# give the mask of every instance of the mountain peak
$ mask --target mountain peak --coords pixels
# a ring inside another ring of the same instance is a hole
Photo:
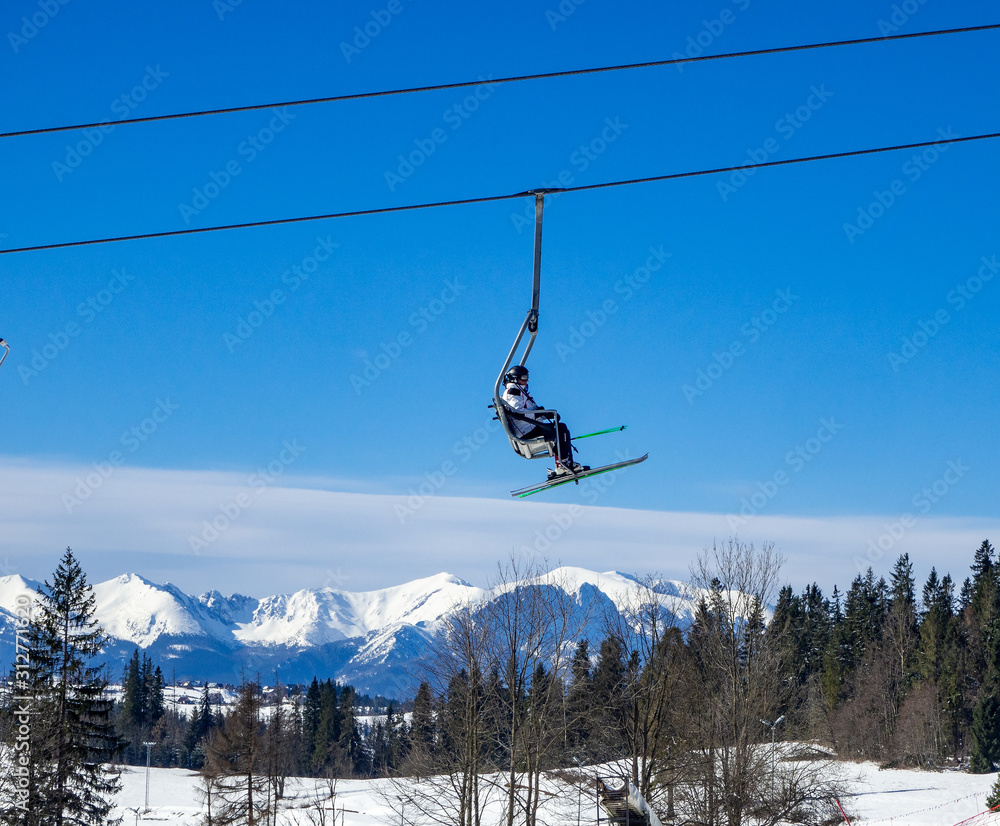
[[[408,582],[367,592],[322,587],[261,598],[210,590],[194,598],[171,584],[159,585],[134,572],[94,585],[97,619],[111,639],[109,658],[127,657],[137,645],[181,678],[235,680],[244,669],[266,672],[280,669],[284,680],[307,680],[322,674],[354,685],[360,690],[406,696],[411,665],[425,655],[429,643],[461,606],[482,604],[529,582],[511,582],[491,590],[477,587],[449,572],[441,572]],[[616,571],[599,572],[565,565],[529,581],[546,583],[570,596],[586,625],[581,633],[595,642],[603,637],[602,617],[609,611],[629,614],[650,588],[681,624],[691,619],[700,592],[680,582],[646,579]],[[0,623],[0,644],[13,648],[12,610],[18,597],[42,587],[17,575],[0,577],[0,608],[6,608]]]
[[[18,598],[27,595],[33,596],[43,587],[43,583],[25,578],[18,574],[0,576],[0,608],[13,613],[18,602]]]

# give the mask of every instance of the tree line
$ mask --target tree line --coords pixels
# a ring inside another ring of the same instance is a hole
[[[502,802],[508,825],[543,823],[542,774],[598,764],[617,766],[613,773],[632,782],[667,822],[674,819],[733,826],[744,823],[811,822],[838,817],[839,782],[819,746],[842,758],[874,760],[885,766],[966,767],[973,772],[993,772],[1000,766],[1000,564],[988,539],[974,552],[970,574],[957,588],[950,575],[932,569],[919,591],[908,554],[899,556],[887,581],[869,570],[856,576],[845,594],[835,587],[828,599],[815,582],[799,593],[777,585],[781,560],[768,545],[759,550],[734,540],[701,553],[693,568],[690,593],[698,597],[693,617],[681,625],[677,605],[651,578],[630,605],[605,617],[605,635],[595,652],[581,633],[584,622],[564,586],[542,570],[502,572],[495,585],[501,597],[456,613],[428,665],[407,732],[396,736],[389,769],[398,776],[394,805],[402,823],[433,819],[479,826],[487,804]],[[778,742],[815,743],[817,748],[798,747],[800,756],[821,759],[778,762],[778,747],[768,747],[772,735]],[[581,783],[593,778],[576,770]]]
[[[761,720],[776,720],[787,700],[784,679],[787,655],[782,638],[769,630],[766,607],[775,601],[781,560],[770,545],[759,548],[733,541],[704,550],[695,563],[687,596],[697,597],[693,616],[683,616],[684,600],[672,597],[656,578],[646,579],[627,604],[620,603],[602,619],[588,616],[577,588],[543,566],[524,568],[513,562],[497,574],[494,599],[455,611],[425,663],[425,679],[416,696],[410,725],[393,739],[392,790],[384,796],[402,824],[436,822],[481,826],[488,806],[503,811],[503,824],[536,826],[565,816],[566,795],[551,795],[550,778],[593,792],[595,765],[609,778],[633,783],[665,822],[682,821],[733,826],[745,823],[822,822],[832,817],[841,786],[824,753],[806,749],[810,758],[776,770],[777,752],[762,744],[767,736]],[[602,620],[603,638],[594,651],[584,632],[594,619]]]
[[[421,661],[419,690],[403,709],[392,702],[367,725],[359,719],[359,697],[351,687],[315,678],[309,686],[262,688],[259,680],[244,680],[224,714],[206,686],[193,713],[184,716],[165,703],[163,671],[137,649],[123,669],[121,702],[109,700],[107,674],[93,664],[107,640],[93,618],[94,596],[69,548],[42,596],[28,630],[31,659],[12,670],[0,741],[4,745],[0,822],[21,824],[104,823],[119,785],[117,762],[145,762],[144,742],[155,743],[156,763],[197,768],[211,824],[273,824],[290,775],[323,778],[332,797],[337,777],[390,777],[385,796],[402,824],[436,821],[481,826],[487,806],[500,807],[507,826],[544,824],[554,803],[546,789],[547,776],[593,787],[592,765],[635,785],[666,822],[686,819],[711,826],[821,821],[834,816],[841,788],[821,745],[843,757],[873,759],[887,765],[966,765],[973,771],[994,771],[1000,762],[1000,563],[990,542],[984,540],[958,593],[951,577],[932,570],[918,593],[909,556],[898,557],[887,582],[869,570],[826,598],[815,583],[798,593],[780,583],[781,557],[768,545],[759,548],[730,539],[699,554],[684,596],[695,603],[671,596],[656,578],[645,579],[629,601],[602,617],[589,616],[576,588],[542,565],[511,562],[496,574],[493,599],[459,607]],[[27,754],[19,750],[19,706],[28,705]],[[599,642],[592,642],[595,621],[602,629]]]
[[[146,765],[145,743],[151,743],[150,760],[152,766],[200,769],[205,765],[209,737],[223,726],[231,710],[224,701],[223,692],[234,688],[238,698],[252,686],[265,721],[278,722],[290,728],[290,750],[294,753],[293,768],[300,776],[322,776],[332,773],[342,777],[372,776],[375,757],[369,744],[372,726],[358,722],[360,709],[393,715],[394,704],[380,696],[359,695],[352,686],[314,677],[310,685],[286,685],[263,686],[259,680],[244,680],[239,687],[203,684],[197,703],[188,710],[182,710],[166,696],[168,689],[159,666],[154,667],[149,657],[136,649],[123,672],[121,699],[114,707],[112,719],[122,744],[119,760],[128,765]]]
[[[835,589],[827,599],[815,584],[796,595],[788,586],[780,591],[769,632],[782,640],[790,682],[787,736],[820,739],[833,745],[842,756],[865,758],[896,765],[930,766],[966,764],[975,773],[996,771],[1000,764],[1000,571],[994,547],[985,539],[974,554],[970,575],[957,587],[951,576],[932,569],[919,590],[908,554],[899,556],[888,579],[876,578],[871,568],[854,578],[846,594]]]

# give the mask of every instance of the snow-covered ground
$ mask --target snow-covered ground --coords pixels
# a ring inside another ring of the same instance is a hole
[[[168,823],[174,826],[201,826],[204,808],[201,801],[199,775],[188,770],[151,768],[149,784],[149,811],[144,811],[146,788],[146,772],[144,768],[126,767],[122,776],[122,789],[114,816],[124,815],[123,826],[131,826],[135,823]],[[375,781],[356,781],[338,780],[337,785],[336,809],[338,826],[370,826],[398,821],[378,798]],[[327,796],[319,780],[303,779],[290,779],[286,787],[287,809],[279,823],[283,826],[305,826],[311,822],[302,810],[315,807],[315,801]]]
[[[873,763],[856,764],[860,778],[853,796],[844,802],[852,817],[852,823],[870,826],[877,823],[887,826],[946,826],[959,823],[987,810],[986,799],[997,777],[996,773],[977,775],[954,771],[930,772],[906,770],[880,770]],[[976,819],[970,826],[981,826],[1000,823],[1000,813]]]
[[[975,775],[958,772],[927,772],[907,770],[881,770],[873,763],[840,764],[853,781],[854,793],[842,801],[855,826],[953,826],[986,810],[985,800],[997,774]],[[125,814],[124,825],[158,822],[187,826],[198,826],[202,809],[198,792],[198,776],[188,770],[150,769],[149,812],[143,813],[145,794],[145,769],[128,768],[123,775],[123,786],[117,814]],[[399,823],[399,819],[380,798],[377,792],[378,781],[341,781],[337,783],[336,807],[339,826],[370,826]],[[310,824],[303,810],[320,794],[316,780],[289,780],[290,807],[279,823],[288,826]],[[575,795],[557,814],[555,806],[546,820],[547,826],[576,826],[577,802]],[[581,825],[590,826],[596,822],[595,806],[584,801],[581,812]],[[1000,823],[1000,814],[975,819],[969,826],[993,826]]]

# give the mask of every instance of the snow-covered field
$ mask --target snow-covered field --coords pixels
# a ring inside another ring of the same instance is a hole
[[[856,784],[855,794],[844,803],[855,824],[884,824],[888,826],[945,826],[957,824],[987,810],[986,799],[997,777],[996,773],[977,775],[954,771],[930,772],[906,770],[880,770],[874,763],[857,764],[860,780]],[[974,826],[1000,823],[1000,813],[975,819]]]
[[[186,770],[150,768],[149,811],[144,811],[146,788],[146,772],[144,768],[126,767],[122,776],[122,790],[115,815],[125,815],[123,826],[130,826],[134,823],[167,823],[178,826],[201,826],[204,809],[199,791],[200,785],[198,774]],[[338,826],[369,826],[394,822],[398,823],[398,818],[393,818],[388,807],[378,799],[374,781],[355,781],[339,780],[337,784],[336,808]],[[283,826],[305,826],[311,822],[302,810],[306,808],[315,808],[315,801],[327,795],[318,780],[304,779],[289,779],[286,789],[288,807],[279,823]]]
[[[984,811],[986,798],[997,774],[975,775],[957,772],[927,772],[907,770],[881,770],[873,763],[840,764],[853,781],[854,793],[842,801],[853,823],[867,826],[952,826]],[[150,769],[149,811],[143,813],[145,794],[145,769],[127,768],[123,776],[123,790],[119,798],[119,814],[125,814],[124,825],[159,822],[187,826],[198,826],[202,807],[199,801],[197,775],[189,771],[169,769]],[[393,814],[377,793],[377,781],[341,781],[337,785],[337,823],[346,826],[370,826],[399,823],[399,814]],[[318,796],[315,780],[289,780],[290,808],[279,822],[285,826],[310,824],[302,809]],[[577,801],[575,796],[552,810],[545,821],[548,826],[576,826]],[[590,826],[597,822],[593,802],[583,801],[580,824]],[[1000,814],[978,818],[968,826],[1000,825]]]

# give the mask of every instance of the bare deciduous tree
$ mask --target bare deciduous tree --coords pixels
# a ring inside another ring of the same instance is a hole
[[[450,826],[481,826],[483,812],[493,789],[483,778],[496,768],[486,745],[491,742],[490,719],[486,705],[489,688],[484,679],[484,664],[490,672],[486,638],[488,627],[475,603],[470,602],[451,615],[423,662],[423,677],[439,698],[436,716],[437,741],[431,744],[417,742],[403,765],[404,776],[390,780],[382,789],[382,798],[400,817],[401,822],[415,826],[438,824]]]
[[[541,771],[558,765],[552,755],[564,746],[567,721],[565,716],[566,690],[573,649],[587,621],[586,611],[578,610],[572,595],[575,586],[564,575],[549,571],[546,566],[532,563],[522,565],[512,559],[507,567],[499,569],[494,588],[496,596],[483,605],[483,615],[488,629],[489,663],[499,665],[502,682],[499,715],[506,724],[504,731],[498,731],[497,745],[506,749],[505,785],[507,825],[513,826],[520,812],[527,826],[535,826],[542,801],[540,790]]]
[[[543,772],[559,765],[565,747],[567,718],[566,687],[573,651],[587,619],[587,611],[575,603],[572,584],[541,565],[513,562],[499,569],[488,598],[455,613],[426,662],[422,678],[432,686],[439,699],[436,717],[437,741],[431,747],[416,738],[403,773],[420,778],[418,783],[407,777],[394,781],[383,797],[405,824],[435,823],[479,826],[487,801],[499,796],[504,800],[504,821],[511,826],[516,823],[536,824],[545,798],[540,788]]]
[[[692,583],[705,592],[688,640],[701,690],[697,720],[702,772],[699,782],[686,785],[687,806],[703,823],[737,826],[750,822],[767,826],[783,822],[815,822],[826,817],[838,784],[825,763],[802,761],[784,764],[778,772],[778,753],[767,741],[766,721],[773,725],[785,699],[781,676],[783,647],[775,636],[765,634],[766,608],[775,598],[782,559],[768,543],[759,549],[734,539],[702,552],[692,569]]]
[[[666,593],[659,578],[649,575],[641,583],[641,588],[629,602],[608,613],[605,622],[607,636],[617,640],[627,655],[627,665],[624,677],[624,696],[627,704],[618,730],[605,733],[605,738],[618,737],[627,764],[621,778],[630,780],[651,805],[664,796],[663,807],[668,818],[673,818],[673,789],[686,778],[689,748],[689,716],[683,702],[683,695],[691,684],[690,666],[683,635],[678,623],[679,599],[671,591]]]

